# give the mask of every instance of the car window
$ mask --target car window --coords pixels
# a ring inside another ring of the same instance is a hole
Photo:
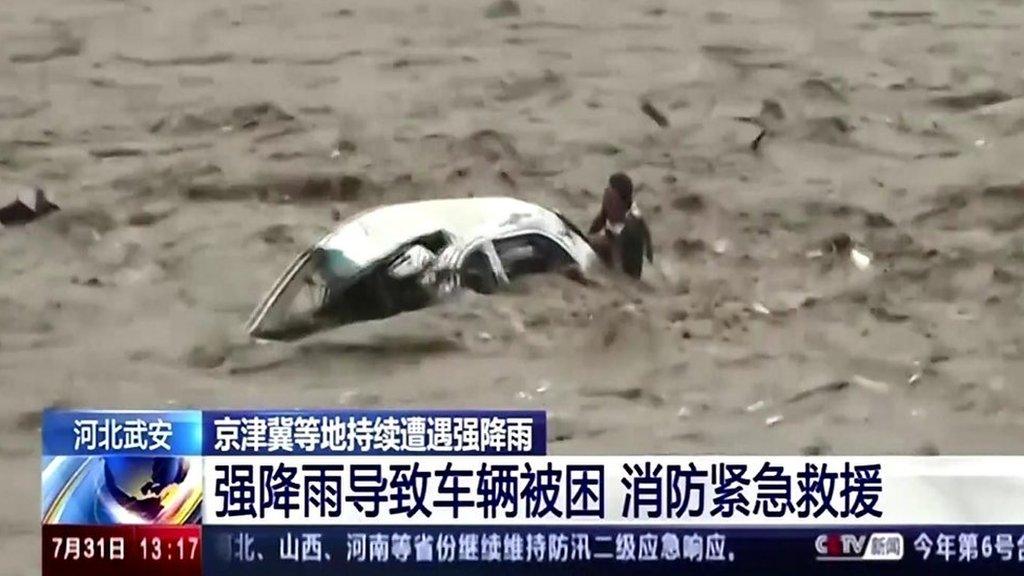
[[[344,280],[350,278],[358,273],[363,268],[349,258],[345,253],[337,249],[316,248],[313,252],[312,259],[319,273],[328,279],[336,280]]]
[[[555,241],[541,234],[531,233],[498,240],[493,243],[509,279],[528,274],[549,272],[563,268],[574,263],[573,258]]]
[[[490,261],[482,248],[477,248],[464,258],[459,270],[461,285],[472,290],[485,294],[493,293],[497,287],[498,281]]]

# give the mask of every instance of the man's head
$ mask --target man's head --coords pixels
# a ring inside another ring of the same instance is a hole
[[[626,202],[627,206],[632,203],[633,193],[633,184],[629,176],[622,172],[618,172],[610,176],[608,184],[609,188],[614,191]]]

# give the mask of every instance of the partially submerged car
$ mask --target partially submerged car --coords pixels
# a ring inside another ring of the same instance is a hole
[[[378,207],[352,216],[312,247],[301,253],[288,267],[255,309],[246,326],[249,334],[260,339],[285,340],[299,338],[318,331],[357,322],[381,319],[432,305],[465,289],[490,294],[522,275],[571,270],[584,276],[601,261],[583,233],[561,214],[521,200],[504,197],[429,200]]]

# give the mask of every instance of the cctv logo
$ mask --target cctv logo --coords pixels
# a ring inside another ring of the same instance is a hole
[[[896,533],[874,533],[870,535],[862,535],[833,533],[819,535],[815,541],[815,548],[818,554],[817,560],[822,561],[862,560],[867,561],[897,561],[903,559],[904,543],[902,534]]]

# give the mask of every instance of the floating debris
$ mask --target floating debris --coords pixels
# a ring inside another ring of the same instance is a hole
[[[796,393],[786,400],[787,403],[793,403],[798,402],[817,394],[825,392],[839,392],[849,387],[849,381],[834,381],[810,388]]]
[[[767,130],[762,127],[758,134],[752,142],[751,141],[750,147],[752,151],[758,151],[762,142],[767,134]]]
[[[26,224],[59,209],[57,205],[50,201],[42,189],[37,188],[28,193],[21,193],[12,201],[0,208],[0,227]]]
[[[679,408],[677,412],[677,417],[683,419],[688,418],[692,416],[692,411],[688,407],[684,405]]]
[[[670,126],[669,121],[663,113],[653,106],[653,104],[648,100],[641,100],[641,111],[655,122],[660,127],[665,128]]]
[[[713,244],[713,251],[717,254],[721,255],[727,252],[730,246],[730,242],[726,239],[717,239]]]
[[[785,418],[780,414],[775,414],[765,419],[765,427],[772,427],[782,422]]]
[[[920,361],[914,361],[914,371],[908,379],[908,385],[913,386],[917,384],[923,377],[924,373],[924,370]]]
[[[761,302],[755,302],[751,305],[751,309],[755,312],[764,315],[771,315],[772,311],[768,308]]]
[[[810,259],[819,258],[827,253],[842,257],[848,257],[854,265],[860,270],[864,270],[870,267],[872,258],[872,254],[870,250],[855,241],[849,234],[843,233],[838,233],[829,238],[824,244],[824,248],[812,250],[806,253],[806,257]]]
[[[867,270],[871,265],[872,259],[870,253],[859,247],[857,247],[850,250],[850,259],[857,268],[861,270]]]

